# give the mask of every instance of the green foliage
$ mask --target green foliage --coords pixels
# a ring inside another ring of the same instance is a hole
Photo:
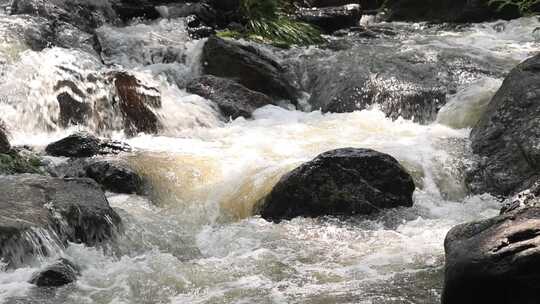
[[[534,5],[536,5],[540,4],[540,0],[489,0],[489,4],[492,5],[497,5],[497,9],[500,10],[504,9],[507,6],[517,6],[522,14],[525,15],[532,13],[532,9]]]
[[[217,34],[221,37],[237,38],[243,38],[282,47],[287,47],[291,45],[310,45],[320,43],[324,41],[319,30],[309,24],[293,20],[287,15],[293,8],[291,1],[281,0],[240,0],[240,12],[245,19],[245,28],[243,32],[229,31],[223,31]]]
[[[40,168],[41,162],[38,158],[32,155],[24,155],[13,152],[7,154],[0,154],[0,174],[13,174],[28,173],[43,174],[43,170]]]

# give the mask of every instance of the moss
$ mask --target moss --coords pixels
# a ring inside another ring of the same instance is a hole
[[[12,152],[8,154],[0,154],[0,174],[17,174],[26,173],[45,174],[41,167],[42,164],[40,159],[34,155],[28,154],[23,154]]]
[[[489,0],[489,4],[492,5],[496,5],[498,10],[500,11],[504,9],[509,6],[515,6],[519,8],[521,14],[524,15],[528,15],[533,13],[535,7],[538,7],[540,4],[540,0]]]

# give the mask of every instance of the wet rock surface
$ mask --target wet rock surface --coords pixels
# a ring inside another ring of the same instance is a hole
[[[285,99],[295,103],[300,96],[300,92],[295,87],[292,82],[286,75],[285,69],[275,60],[269,57],[252,45],[245,45],[235,41],[227,40],[213,36],[208,39],[204,47],[202,60],[204,72],[214,76],[233,79],[249,89],[263,93],[275,99]]]
[[[415,187],[412,177],[407,172],[392,156],[368,149],[343,148],[321,154],[311,161],[304,164],[282,177],[262,203],[260,211],[262,217],[267,220],[277,222],[299,216],[312,217],[327,215],[350,215],[370,214],[385,208],[394,208],[402,206],[409,207],[413,205],[412,197]]]
[[[135,194],[133,193],[143,194],[143,181],[141,177],[125,163],[119,160],[110,159],[90,158],[88,159],[71,159],[63,163],[48,169],[53,176],[64,178],[90,178],[96,181],[104,190],[118,193]]]
[[[453,228],[448,234],[445,241],[446,260],[445,271],[445,280],[442,304],[482,303],[505,304],[513,303],[532,304],[537,302],[540,291],[540,275],[537,271],[540,264],[540,208],[533,207],[522,209],[483,221],[464,224]]]
[[[119,107],[123,115],[125,127],[125,132],[130,135],[135,135],[141,132],[151,134],[156,133],[163,127],[154,109],[161,108],[161,97],[158,88],[147,86],[134,76],[126,73],[117,73],[114,77],[114,82],[119,103]]]
[[[234,119],[240,117],[250,118],[254,110],[273,103],[272,99],[264,94],[250,90],[238,83],[232,80],[207,75],[196,79],[187,85],[187,91],[191,93],[196,94],[212,101],[216,104],[225,117]]]
[[[114,141],[105,139],[101,139],[91,134],[82,132],[71,135],[58,141],[48,145],[45,150],[49,155],[53,156],[76,157],[89,157],[97,155],[112,154],[117,154],[123,152],[127,152],[132,149],[124,143]]]
[[[471,132],[472,150],[481,157],[477,165],[469,172],[467,179],[473,192],[478,193],[487,192],[498,195],[508,195],[527,188],[537,179],[540,162],[540,149],[538,145],[540,134],[540,55],[536,55],[522,63],[510,72],[500,88],[489,104],[485,113]]]
[[[75,282],[80,274],[80,268],[76,265],[67,259],[61,258],[52,264],[47,266],[38,272],[34,274],[30,280],[30,283],[35,285],[39,287],[58,287],[69,284]]]
[[[8,136],[7,130],[3,121],[1,119],[0,122],[0,153],[6,153],[10,151],[11,150],[11,146],[9,141]]]
[[[97,184],[92,179],[61,179],[29,174],[24,174],[13,176],[0,176],[0,215],[3,219],[0,225],[0,256],[12,267],[20,266],[37,254],[49,254],[47,245],[56,243],[60,247],[67,241],[86,244],[90,246],[96,245],[113,237],[121,220],[114,210],[110,207],[105,195]]]
[[[296,13],[298,20],[315,25],[327,33],[331,33],[338,30],[359,25],[361,17],[361,10],[359,5],[348,5],[344,6],[330,7],[304,8],[299,9]]]

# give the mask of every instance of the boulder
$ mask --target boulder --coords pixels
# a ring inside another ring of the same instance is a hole
[[[121,221],[120,217],[110,206],[103,192],[94,180],[88,179],[62,179],[30,174],[11,176],[0,176],[0,219],[0,257],[11,267],[17,267],[27,262],[36,255],[49,255],[56,247],[65,245],[67,241],[77,243],[83,243],[89,246],[93,246],[105,241],[114,236]]]
[[[8,134],[7,129],[5,125],[1,119],[0,121],[0,153],[7,153],[11,150],[11,146],[8,138]]]
[[[100,139],[88,133],[82,132],[78,132],[48,145],[45,150],[47,154],[52,156],[75,157],[89,157],[97,155],[112,154],[116,154],[130,151],[131,149],[127,144],[110,140]]]
[[[505,200],[505,201],[501,210],[501,214],[507,213],[515,210],[520,209],[527,207],[540,207],[540,180],[537,180],[530,188],[522,191]]]
[[[468,304],[479,303],[502,304],[529,304],[538,303],[538,296],[540,292],[540,274],[537,270],[540,265],[540,208],[525,208],[489,219],[460,225],[452,229],[446,237],[445,244],[446,257],[444,291],[442,297],[442,304]]]
[[[20,14],[25,14],[35,16],[39,16],[47,19],[54,23],[67,23],[72,25],[85,32],[91,32],[96,28],[108,23],[112,23],[116,18],[115,12],[107,1],[64,0],[14,0],[11,9],[11,14],[15,15]]]
[[[519,18],[520,14],[518,5],[510,3],[501,10],[497,10],[498,4],[489,5],[487,0],[391,0],[387,0],[384,5],[389,11],[389,17],[391,20],[412,21],[456,22],[482,22],[490,20]]]
[[[315,25],[326,33],[331,33],[338,30],[351,27],[358,26],[362,15],[359,5],[350,4],[349,5],[333,7],[313,8],[301,8],[297,10],[296,15],[298,20]]]
[[[302,165],[284,176],[280,180],[261,204],[260,212],[262,217],[267,220],[277,222],[299,216],[312,217],[327,215],[345,215],[370,214],[386,208],[405,207],[410,207],[414,204],[412,197],[415,187],[412,177],[407,172],[392,156],[368,149],[344,148],[326,152],[318,156],[313,160]]]
[[[54,177],[69,178],[90,178],[96,181],[105,190],[117,193],[133,194],[136,193],[141,194],[143,191],[143,181],[141,177],[125,163],[117,160],[93,158],[89,159],[85,158],[72,159],[48,169]]]
[[[198,95],[210,100],[217,105],[225,117],[234,119],[240,116],[250,118],[254,110],[273,103],[272,99],[264,94],[250,90],[232,80],[207,75],[196,79],[187,85],[187,92]]]
[[[80,275],[80,271],[79,267],[70,261],[64,258],[61,258],[52,264],[48,265],[33,275],[29,282],[39,287],[58,287],[66,285],[76,281],[78,276]]]
[[[156,8],[163,18],[184,18],[190,16],[196,16],[199,20],[208,25],[213,25],[216,23],[217,13],[209,4],[203,3],[174,3],[157,7]]]
[[[163,127],[154,109],[161,108],[161,97],[159,89],[146,85],[135,76],[124,72],[115,73],[114,80],[114,84],[116,89],[116,93],[119,103],[119,107],[123,115],[125,127],[125,132],[129,135],[135,135],[142,132],[150,134],[156,134]]]
[[[540,139],[540,54],[525,61],[511,71],[496,94],[489,103],[486,111],[471,132],[472,149],[480,158],[477,165],[467,174],[467,181],[474,193],[488,192],[497,195],[508,195],[527,188],[537,179],[540,166],[540,147],[537,143]]]
[[[57,100],[59,104],[60,112],[60,125],[65,128],[71,125],[85,125],[92,116],[92,109],[91,105],[82,101],[78,100],[71,94],[66,92],[62,92],[57,96]]]
[[[278,62],[266,55],[251,44],[249,45],[234,41],[222,39],[213,35],[207,41],[203,49],[203,55],[202,60],[205,73],[214,76],[233,79],[247,88],[256,91],[263,93],[275,99],[285,99],[295,103],[300,96],[300,92],[286,75],[286,70]]]

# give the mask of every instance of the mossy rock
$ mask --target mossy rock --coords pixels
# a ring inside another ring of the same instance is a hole
[[[25,153],[10,152],[9,154],[4,154],[0,153],[0,175],[5,175],[26,173],[45,174],[41,167],[42,164],[40,159],[34,155]]]

